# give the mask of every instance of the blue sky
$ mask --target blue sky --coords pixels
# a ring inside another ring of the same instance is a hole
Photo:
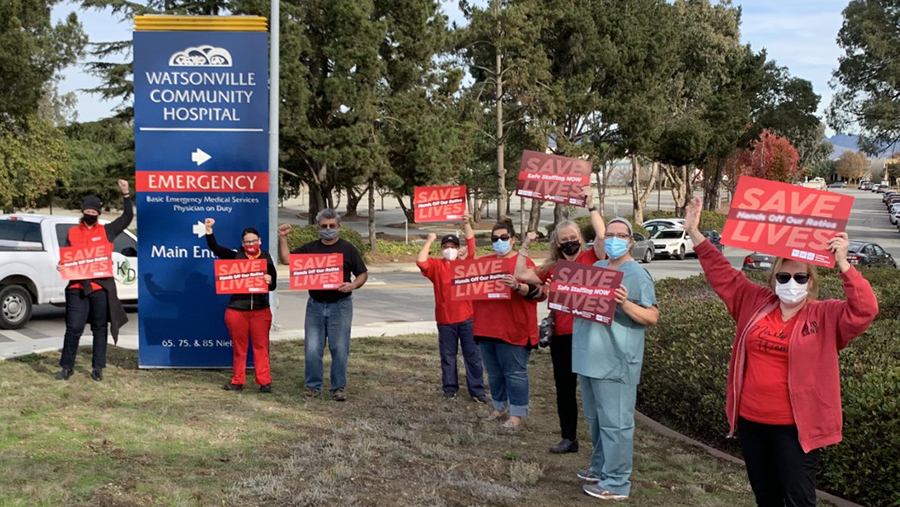
[[[849,0],[734,0],[743,10],[742,38],[756,49],[766,48],[770,58],[789,68],[791,74],[811,81],[816,92],[822,96],[820,112],[828,105],[832,94],[828,82],[841,52],[834,40],[842,22],[841,12]],[[131,24],[119,22],[107,12],[76,10],[77,3],[65,1],[53,10],[54,19],[60,19],[75,9],[91,42],[123,40],[131,37]],[[78,120],[89,121],[109,116],[117,103],[101,101],[97,96],[77,91],[98,85],[98,80],[85,73],[81,64],[64,70],[60,92],[76,91],[78,95]],[[443,7],[452,20],[462,21],[457,8],[457,0],[442,0]]]

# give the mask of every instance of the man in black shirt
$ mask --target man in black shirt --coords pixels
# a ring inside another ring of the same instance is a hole
[[[323,363],[324,345],[327,340],[332,359],[330,379],[332,398],[337,401],[344,401],[352,319],[352,292],[362,286],[367,281],[367,269],[359,252],[352,244],[339,238],[340,217],[334,209],[324,209],[317,214],[316,220],[319,230],[320,239],[306,244],[290,252],[287,243],[287,236],[291,229],[291,225],[283,224],[279,227],[279,258],[281,263],[288,264],[290,254],[343,254],[344,283],[336,290],[310,290],[305,319],[305,380],[308,396],[317,396],[323,388]],[[351,282],[351,273],[355,277]]]

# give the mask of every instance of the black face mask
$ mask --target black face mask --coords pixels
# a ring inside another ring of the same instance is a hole
[[[579,241],[570,241],[559,245],[560,250],[566,255],[571,256],[576,254],[581,250],[581,245]]]
[[[93,215],[83,214],[82,221],[84,224],[88,226],[92,226],[96,224],[98,220],[98,216]]]

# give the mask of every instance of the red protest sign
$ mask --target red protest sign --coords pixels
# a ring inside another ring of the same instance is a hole
[[[113,245],[109,242],[86,247],[60,247],[60,274],[64,280],[84,280],[113,277],[112,258]]]
[[[511,295],[510,288],[502,284],[502,280],[505,275],[512,274],[512,266],[508,258],[488,257],[481,259],[471,260],[454,263],[451,268],[451,283],[452,289],[451,296],[452,300],[486,300],[509,299]]]
[[[333,254],[290,254],[290,290],[336,290],[344,283],[343,253]]]
[[[461,221],[466,210],[466,185],[453,186],[414,187],[414,219],[416,223],[435,222]]]
[[[549,293],[548,304],[550,309],[570,314],[583,319],[607,325],[611,324],[616,308],[615,291],[622,284],[623,272],[561,260],[556,265]]]
[[[214,264],[217,294],[249,294],[268,293],[268,283],[264,280],[267,273],[267,264],[266,259],[231,259],[227,260],[217,259]]]
[[[742,176],[738,183],[733,202],[723,232],[721,242],[727,245],[822,266],[833,267],[835,262],[833,254],[827,250],[827,242],[838,233],[845,230],[854,199],[850,196],[755,178]]]
[[[582,207],[586,206],[581,190],[590,183],[591,163],[586,160],[565,157],[526,150],[523,154],[516,189],[516,195],[529,198]]]

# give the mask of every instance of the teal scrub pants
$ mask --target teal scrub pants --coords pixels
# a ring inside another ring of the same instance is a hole
[[[634,436],[634,416],[637,386],[613,381],[602,380],[579,375],[583,407],[590,431],[593,447],[590,465],[591,471],[602,480],[597,485],[616,494],[629,496],[631,488],[630,476],[633,468]]]

